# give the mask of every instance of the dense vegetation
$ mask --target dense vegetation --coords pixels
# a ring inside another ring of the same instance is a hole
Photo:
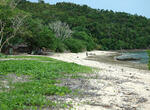
[[[23,33],[19,33],[16,38],[10,41],[9,44],[26,43],[29,47],[31,51],[39,49],[44,47],[44,48],[52,50],[52,51],[61,52],[68,50],[73,52],[77,52],[87,50],[100,49],[105,50],[128,49],[140,49],[149,48],[150,40],[150,20],[145,17],[136,15],[132,15],[127,13],[121,12],[116,12],[105,10],[93,9],[85,5],[82,6],[71,3],[58,3],[55,5],[51,5],[43,2],[37,3],[33,3],[23,0],[18,4],[17,9],[29,15],[25,19],[23,28]],[[7,9],[1,6],[0,10]],[[53,27],[50,26],[54,23]],[[68,30],[66,31],[62,29]]]
[[[87,73],[92,71],[93,70],[89,67],[82,66],[72,63],[67,63],[60,61],[55,60],[47,57],[43,57],[23,56],[1,56],[0,67],[0,110],[41,110],[45,108],[50,109],[52,109],[62,107],[67,107],[67,103],[49,99],[50,96],[55,96],[53,95],[61,96],[65,96],[66,94],[70,94],[74,93],[77,94],[77,91],[71,89],[65,86],[59,86],[59,84],[63,81],[60,79],[64,79],[69,77],[72,78],[76,78],[81,77],[79,73]],[[8,58],[18,58],[15,60],[6,60]],[[22,81],[17,79],[22,78]],[[14,78],[17,77],[19,78]]]

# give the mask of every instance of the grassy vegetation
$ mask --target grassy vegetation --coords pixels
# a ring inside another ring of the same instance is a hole
[[[0,54],[0,58],[7,58],[7,56],[1,53]]]
[[[1,57],[0,66],[0,76],[1,76],[6,76],[10,74],[14,74],[20,77],[24,75],[24,76],[28,76],[28,80],[23,82],[19,82],[13,83],[11,80],[7,86],[0,89],[0,110],[23,110],[28,109],[35,110],[45,108],[50,108],[56,106],[57,106],[57,102],[53,101],[55,100],[50,100],[46,97],[54,95],[64,96],[66,94],[70,94],[72,91],[67,87],[61,86],[61,87],[56,85],[57,83],[61,83],[61,78],[65,78],[71,75],[73,76],[77,76],[78,78],[78,73],[88,73],[92,71],[93,70],[89,67],[82,66],[72,63],[68,63],[52,59],[47,57],[33,56],[7,56],[7,58],[3,57],[2,59]],[[14,60],[15,59],[6,60],[1,60],[4,59],[11,58],[17,58]],[[67,107],[64,103],[62,107]],[[1,81],[1,77],[0,78]]]

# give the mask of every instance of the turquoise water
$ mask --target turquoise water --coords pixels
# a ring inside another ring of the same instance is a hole
[[[148,64],[148,57],[149,59],[147,52],[143,51],[138,51],[140,52],[130,52],[122,53],[122,55],[118,57],[125,58],[132,58],[130,57],[135,58],[137,58],[141,60],[131,61],[129,62],[137,63]]]

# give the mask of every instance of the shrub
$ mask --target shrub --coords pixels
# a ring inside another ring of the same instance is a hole
[[[95,42],[93,41],[92,36],[88,35],[86,32],[82,31],[80,32],[76,32],[73,34],[73,38],[81,40],[84,42],[85,42],[86,48],[88,51],[93,50],[96,46]]]
[[[43,28],[40,32],[34,39],[36,43],[36,48],[40,48],[44,47],[52,50],[55,50],[57,46],[56,41],[57,43],[57,40],[52,31],[47,28],[48,27],[43,27]]]
[[[57,39],[56,43],[56,47],[55,51],[58,52],[64,52],[66,49],[67,48],[65,44],[59,39]]]
[[[7,58],[7,55],[5,55],[1,53],[0,54],[0,58]]]
[[[1,52],[0,54],[0,58],[4,56]]]
[[[78,39],[68,38],[70,39],[66,39],[65,42],[66,45],[70,51],[75,53],[80,52],[86,49],[85,42],[82,41]]]

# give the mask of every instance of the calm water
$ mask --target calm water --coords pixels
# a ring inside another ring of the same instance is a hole
[[[137,63],[148,64],[148,57],[149,59],[147,52],[143,51],[139,51],[141,52],[130,52],[122,53],[122,55],[117,57],[126,58],[132,58],[130,57],[135,58],[139,58],[140,60],[133,61],[129,61],[132,62]]]

